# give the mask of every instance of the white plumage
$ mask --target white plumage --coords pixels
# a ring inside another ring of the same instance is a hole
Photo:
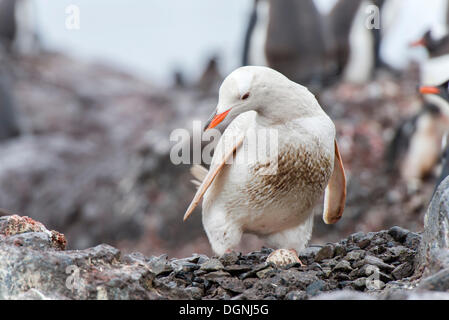
[[[324,217],[326,223],[334,223],[341,217],[345,198],[345,182],[344,171],[335,140],[335,125],[321,108],[315,98],[306,88],[291,81],[281,74],[271,69],[263,67],[244,67],[236,70],[225,79],[221,88],[215,119],[234,118],[217,144],[209,171],[205,177],[201,169],[194,169],[195,177],[202,181],[197,193],[185,216],[189,216],[203,195],[203,224],[214,252],[221,255],[238,245],[243,232],[252,233],[267,240],[269,245],[280,248],[300,250],[304,248],[311,236],[313,223],[312,211],[328,185]]]

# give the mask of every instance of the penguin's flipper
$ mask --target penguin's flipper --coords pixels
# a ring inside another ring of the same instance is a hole
[[[341,156],[339,151],[337,142],[335,140],[335,145],[334,168],[332,175],[328,184],[325,191],[323,219],[326,224],[333,224],[339,221],[342,216],[344,210],[346,198],[346,177],[342,160]]]
[[[232,157],[234,153],[242,144],[244,140],[245,136],[241,135],[242,136],[238,137],[230,148],[220,159],[207,173],[197,191],[193,199],[184,216],[184,221],[186,221],[199,203],[202,197],[205,193],[212,183],[214,179],[221,171],[228,160]]]

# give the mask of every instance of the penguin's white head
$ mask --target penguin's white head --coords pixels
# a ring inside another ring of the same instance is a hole
[[[279,72],[267,67],[250,66],[246,66],[237,69],[225,78],[219,90],[219,99],[217,107],[206,125],[205,129],[214,128],[226,119],[231,120],[242,113],[253,110],[261,114],[268,115],[271,117],[296,117],[302,114],[306,114],[317,108],[321,109],[314,96],[304,87],[291,81]]]

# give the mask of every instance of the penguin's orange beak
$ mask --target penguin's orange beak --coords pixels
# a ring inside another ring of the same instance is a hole
[[[410,47],[416,47],[425,46],[426,44],[426,42],[424,38],[421,39],[416,41],[409,44]]]
[[[421,94],[440,94],[440,92],[441,92],[439,88],[430,86],[421,86],[419,90]]]
[[[204,129],[205,130],[209,129],[214,128],[218,125],[224,120],[231,110],[232,109],[228,109],[228,110],[222,113],[218,114],[214,113],[210,119],[208,121]]]

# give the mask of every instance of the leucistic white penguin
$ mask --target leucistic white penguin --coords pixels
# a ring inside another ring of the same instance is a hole
[[[218,105],[206,129],[212,129],[226,118],[233,119],[217,143],[209,171],[201,167],[195,167],[196,176],[201,182],[195,196],[185,214],[184,221],[188,218],[203,197],[202,210],[203,225],[213,250],[216,254],[221,255],[233,249],[240,241],[243,233],[257,234],[275,248],[302,250],[310,239],[313,225],[312,211],[325,191],[324,221],[329,224],[337,222],[341,217],[344,209],[346,194],[346,178],[336,139],[335,126],[314,97],[306,88],[290,80],[270,67],[240,67],[227,77],[220,88]],[[260,134],[267,135],[271,138],[258,140]]]
[[[256,0],[249,21],[246,33],[242,61],[243,65],[251,65],[268,66],[282,73],[294,81],[320,89],[323,76],[324,61],[326,52],[321,15],[317,9],[313,0],[285,0],[281,1],[273,0]]]

